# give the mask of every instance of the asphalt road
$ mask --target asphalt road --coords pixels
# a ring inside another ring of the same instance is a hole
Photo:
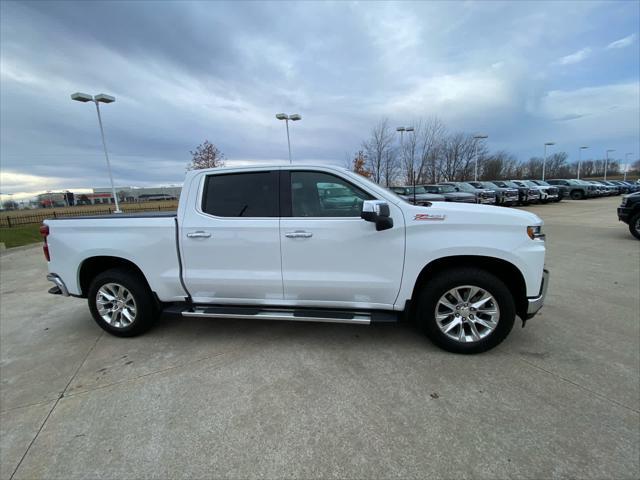
[[[620,197],[529,207],[545,220],[548,243],[547,265],[552,273],[546,307],[523,329],[517,326],[502,346],[478,356],[459,356],[440,351],[408,325],[367,327],[349,325],[163,318],[155,329],[143,337],[122,340],[103,333],[90,318],[85,301],[48,295],[44,261],[39,247],[4,253],[1,258],[0,302],[0,477],[5,478],[307,478],[638,478],[640,451],[640,244],[617,219],[614,212]]]

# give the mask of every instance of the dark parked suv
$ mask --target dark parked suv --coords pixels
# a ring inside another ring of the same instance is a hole
[[[390,187],[389,189],[408,202],[417,205],[427,205],[431,202],[441,201],[445,201],[445,197],[442,195],[433,194],[428,192],[421,186],[401,186],[397,187]]]
[[[582,183],[578,180],[568,179],[552,179],[547,181],[548,183],[559,187],[563,190],[568,192],[568,197],[574,200],[579,200],[587,198],[593,195],[592,194],[588,186]]]
[[[492,183],[499,187],[504,188],[514,188],[518,190],[518,202],[522,205],[526,205],[530,203],[536,203],[540,201],[540,190],[532,188],[527,186],[519,185],[512,181],[504,180],[495,180],[490,183]]]
[[[518,202],[519,198],[519,193],[518,189],[509,187],[500,187],[495,184],[491,182],[485,181],[479,182],[473,181],[468,182],[476,188],[493,190],[496,191],[496,204],[504,206],[510,206],[514,205]]]
[[[640,192],[635,193],[624,196],[620,205],[617,210],[619,220],[629,225],[629,230],[633,236],[640,240]]]
[[[470,193],[456,191],[455,187],[448,185],[424,185],[420,187],[429,193],[443,195],[446,201],[464,203],[476,203],[476,197],[474,194]]]
[[[452,186],[458,191],[470,193],[475,194],[477,203],[495,205],[496,201],[496,194],[495,190],[484,189],[486,188],[480,189],[475,187],[468,182],[441,182],[440,185],[447,185]]]

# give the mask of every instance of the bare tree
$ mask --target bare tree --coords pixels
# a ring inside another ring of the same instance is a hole
[[[393,150],[393,131],[389,128],[388,119],[383,119],[372,129],[370,138],[362,144],[368,160],[368,165],[373,181],[380,184],[384,181],[386,186],[395,171],[394,163],[395,157],[395,153]]]
[[[447,180],[463,181],[471,178],[473,169],[472,163],[475,159],[476,146],[474,136],[463,132],[458,132],[447,137],[443,144],[443,148],[441,152],[440,172],[440,176]]]
[[[421,120],[416,127],[415,135],[417,162],[418,166],[417,171],[417,183],[438,183],[440,167],[438,160],[445,141],[446,133],[446,128],[443,122],[436,117],[432,117],[425,120]]]
[[[195,151],[189,151],[193,158],[191,162],[187,165],[187,170],[194,170],[220,167],[224,166],[224,154],[213,144],[206,139],[204,142],[196,147]]]

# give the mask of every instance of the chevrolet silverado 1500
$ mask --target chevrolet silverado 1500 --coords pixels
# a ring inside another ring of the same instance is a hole
[[[544,269],[545,247],[541,218],[527,212],[482,205],[436,202],[428,206],[415,206],[359,175],[338,167],[293,165],[199,170],[187,173],[177,212],[154,214],[123,214],[45,220],[42,230],[52,293],[87,298],[91,314],[99,326],[116,336],[133,336],[148,330],[162,311],[189,317],[319,321],[365,324],[397,321],[404,318],[414,320],[437,345],[454,352],[475,353],[494,347],[508,335],[518,315],[524,322],[542,307],[548,282],[548,272]]]

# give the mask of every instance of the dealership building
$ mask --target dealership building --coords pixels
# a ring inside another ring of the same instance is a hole
[[[75,193],[73,191],[55,192],[48,192],[37,195],[36,200],[37,205],[41,207],[62,207],[70,205],[84,205],[111,204],[115,203],[113,197],[111,188],[94,188],[91,192]],[[136,203],[149,201],[170,200],[175,200],[179,199],[182,187],[173,185],[162,187],[115,187],[119,202]]]

